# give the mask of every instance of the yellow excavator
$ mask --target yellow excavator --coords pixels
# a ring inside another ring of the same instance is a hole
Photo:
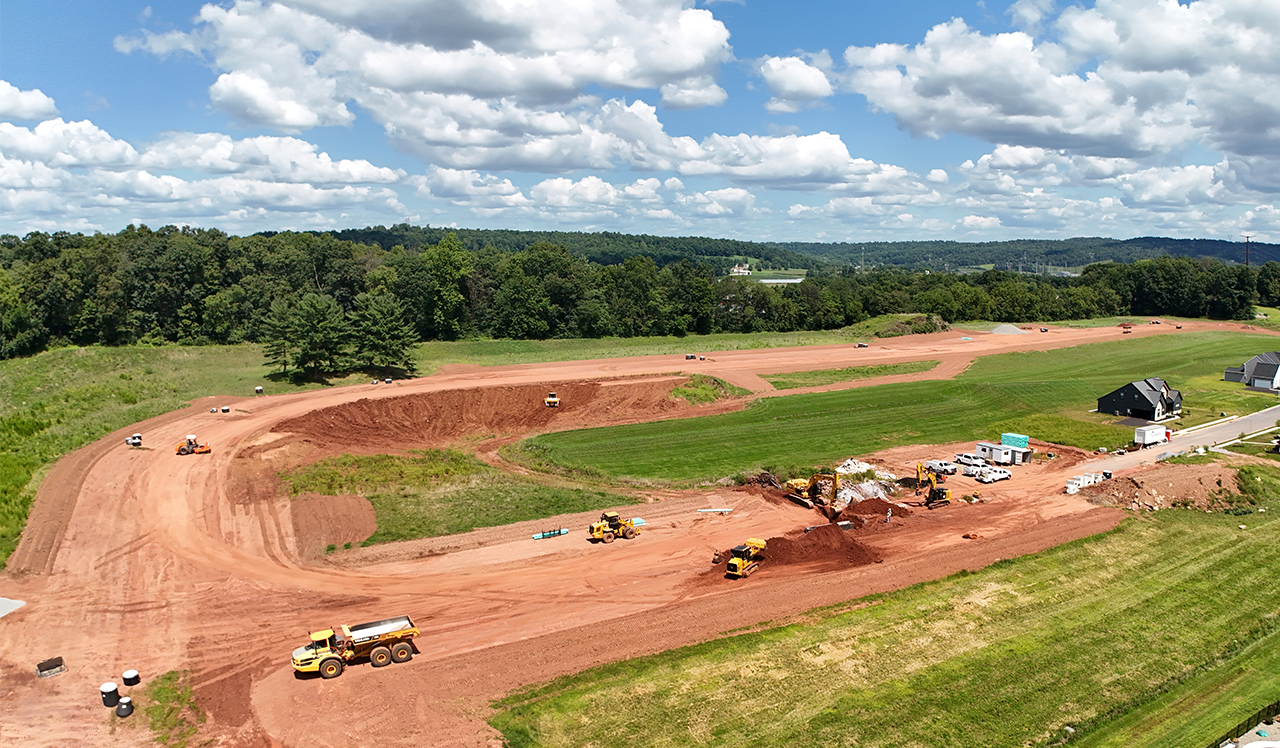
[[[757,570],[764,558],[764,552],[767,547],[766,541],[758,538],[749,538],[744,544],[735,547],[730,551],[731,556],[727,567],[726,576],[737,578],[745,578]]]
[[[930,509],[951,504],[951,489],[940,487],[937,475],[931,472],[926,471],[929,485],[929,490],[924,503],[924,507]]]
[[[819,473],[814,475],[809,479],[793,479],[786,482],[787,498],[809,508],[813,508],[815,504],[827,506],[835,505],[839,490],[839,473]],[[823,492],[822,486],[823,481],[831,481],[831,491],[829,499]]]
[[[615,538],[619,536],[628,540],[633,539],[639,534],[640,530],[635,524],[635,519],[622,519],[617,512],[603,512],[599,522],[591,524],[588,531],[588,539],[592,541],[601,541],[605,543],[612,543]]]

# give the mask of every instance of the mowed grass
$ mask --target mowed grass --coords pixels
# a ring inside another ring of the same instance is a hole
[[[1280,565],[1280,523],[1271,518],[1280,506],[1280,471],[1250,467],[1239,478],[1252,489],[1249,498],[1271,511],[1246,517],[1170,509],[1128,520],[1110,533],[949,578],[808,613],[806,623],[745,634],[594,669],[511,695],[495,705],[502,710],[490,721],[515,746],[631,745],[636,746],[721,745],[914,747],[927,745],[984,748],[1047,744],[1065,737],[1068,725],[1089,746],[1202,746],[1275,697],[1274,680],[1248,674],[1243,667],[1280,663],[1276,618],[1280,589],[1271,583]]]
[[[760,377],[779,390],[828,385],[841,382],[895,375],[925,372],[934,369],[940,362],[936,360],[928,360],[889,364],[871,365],[770,375]]]
[[[289,485],[291,494],[362,495],[369,500],[376,514],[377,531],[363,545],[467,532],[479,527],[490,527],[565,514],[636,503],[635,499],[613,493],[545,483],[497,470],[469,454],[453,450],[420,450],[409,456],[378,455],[364,456],[346,455],[327,459],[282,476]]]
[[[1112,418],[1091,412],[1098,397],[1136,379],[1160,375],[1176,389],[1185,381],[1197,385],[1184,393],[1184,407],[1194,411],[1225,409],[1229,400],[1241,412],[1252,412],[1275,403],[1272,395],[1205,387],[1205,382],[1227,367],[1276,346],[1273,337],[1236,333],[1193,333],[1130,339],[1041,352],[1022,352],[983,357],[955,380],[916,382],[758,400],[744,411],[716,416],[556,433],[535,437],[506,452],[515,459],[620,479],[681,484],[714,481],[772,463],[816,465],[903,444],[995,439],[1008,430],[1048,441],[1090,449],[1121,446],[1132,440],[1132,428],[1109,425]]]

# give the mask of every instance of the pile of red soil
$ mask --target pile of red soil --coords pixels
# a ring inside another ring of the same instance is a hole
[[[313,443],[339,445],[354,451],[361,446],[388,449],[444,444],[468,435],[521,434],[643,421],[705,413],[716,408],[695,408],[686,401],[670,398],[671,388],[682,381],[678,376],[634,381],[588,382],[483,387],[360,400],[320,409],[276,424],[271,431],[291,433]],[[548,391],[557,391],[561,405],[557,408],[546,408],[543,401]]]
[[[879,556],[856,540],[853,536],[835,525],[825,525],[793,537],[777,537],[767,539],[766,563],[781,565],[826,562],[839,566],[856,566],[874,563],[880,560]]]
[[[907,508],[883,499],[873,498],[851,504],[843,510],[840,520],[853,520],[861,516],[884,516],[891,509],[894,517],[904,517],[909,516],[913,513]]]

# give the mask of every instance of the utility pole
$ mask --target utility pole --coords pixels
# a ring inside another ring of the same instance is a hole
[[[1241,235],[1245,238],[1245,264],[1248,268],[1250,264],[1250,241],[1254,234],[1250,233],[1245,233]]]

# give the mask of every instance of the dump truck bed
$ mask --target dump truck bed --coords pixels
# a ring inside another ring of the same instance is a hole
[[[392,632],[413,628],[413,623],[407,615],[383,620],[361,624],[347,628],[352,639],[358,642],[362,640],[379,637]]]

